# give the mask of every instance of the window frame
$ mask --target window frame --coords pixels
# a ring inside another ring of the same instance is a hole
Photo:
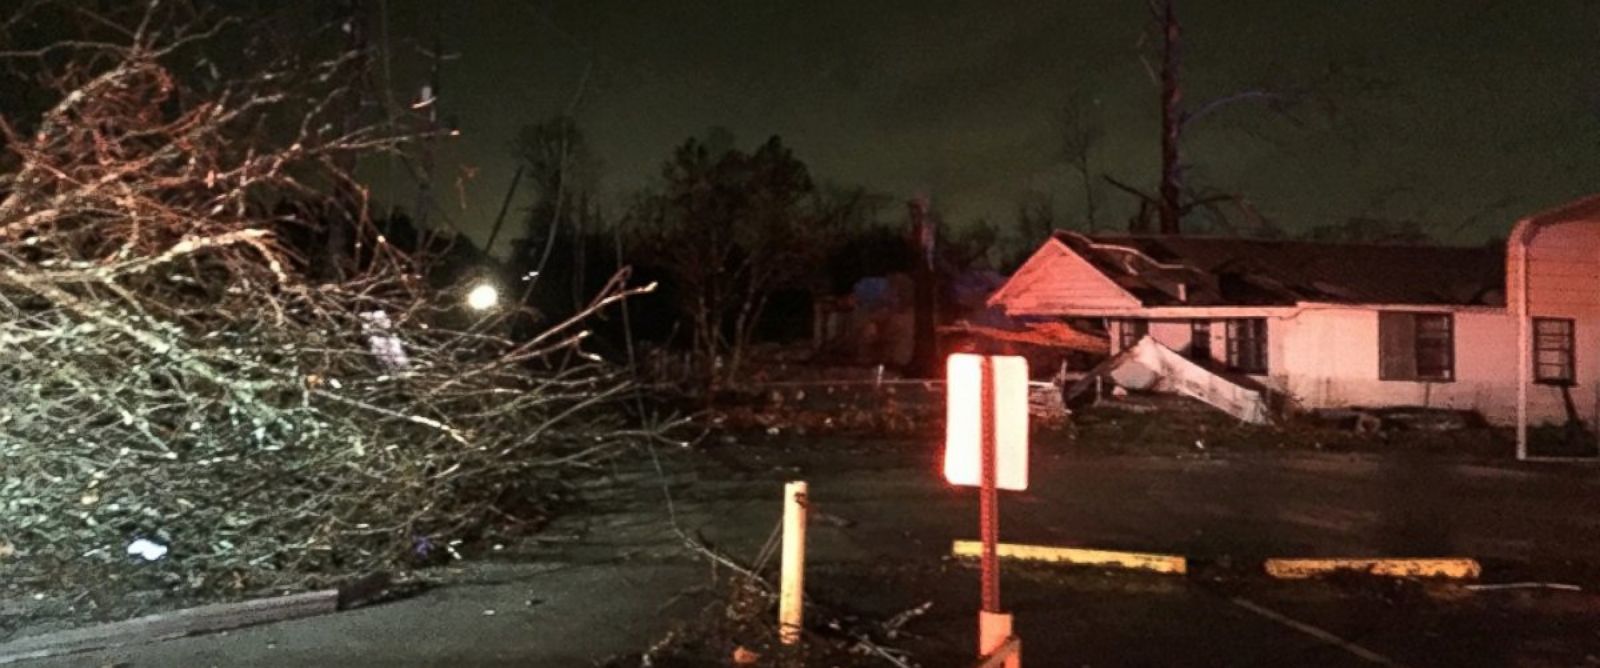
[[[1269,343],[1269,328],[1265,316],[1255,318],[1235,318],[1227,319],[1225,327],[1226,345],[1226,366],[1229,371],[1253,375],[1266,375],[1270,372]]]
[[[1532,349],[1528,352],[1532,355],[1531,364],[1535,384],[1570,387],[1576,386],[1576,323],[1574,318],[1552,317],[1533,317],[1530,330]],[[1541,361],[1541,355],[1546,352],[1552,352],[1564,355],[1564,360],[1560,363],[1564,377],[1544,376],[1543,369],[1549,365]],[[1565,330],[1564,335],[1556,334],[1551,336],[1564,336],[1559,347],[1545,347],[1544,342],[1545,334],[1540,332],[1540,326],[1545,324],[1563,324]]]
[[[1216,361],[1212,349],[1211,321],[1207,319],[1190,319],[1190,339],[1187,357],[1192,361],[1199,363],[1207,363]],[[1205,338],[1200,338],[1202,331]],[[1197,346],[1203,342],[1203,346]]]
[[[1424,382],[1454,382],[1456,374],[1455,337],[1454,316],[1450,313],[1416,313],[1414,317],[1415,325],[1413,347],[1416,380]],[[1430,337],[1438,332],[1427,332],[1423,325],[1425,320],[1441,319],[1444,323],[1442,351],[1444,356],[1444,363],[1440,366],[1428,369],[1429,374],[1424,372],[1423,362],[1425,349],[1440,347],[1437,339],[1430,341]]]
[[[1457,377],[1456,333],[1454,312],[1382,310],[1378,312],[1378,378],[1382,381],[1445,383],[1455,382]],[[1393,351],[1391,336],[1386,333],[1386,327],[1403,327],[1394,333],[1403,337],[1404,351]],[[1441,360],[1436,364],[1424,364],[1425,360]],[[1390,357],[1391,351],[1402,357]]]

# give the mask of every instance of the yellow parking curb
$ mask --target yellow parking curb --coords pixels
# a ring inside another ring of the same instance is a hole
[[[1006,543],[1000,543],[997,547],[997,556],[1004,558],[1095,566],[1146,570],[1163,573],[1184,574],[1188,571],[1185,557],[1159,554],[1042,546]],[[982,544],[978,541],[958,540],[953,542],[952,555],[959,557],[981,557]]]
[[[1326,575],[1341,571],[1351,571],[1387,577],[1417,577],[1475,579],[1481,574],[1481,566],[1476,560],[1468,558],[1384,559],[1360,559],[1338,558],[1334,559],[1268,559],[1265,563],[1265,570],[1270,576],[1285,579],[1303,579]]]

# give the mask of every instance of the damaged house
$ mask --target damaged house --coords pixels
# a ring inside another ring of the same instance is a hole
[[[1593,197],[1520,220],[1505,243],[1480,247],[1390,246],[1168,236],[1088,236],[1061,231],[1052,237],[989,300],[1011,316],[1035,318],[1099,318],[1105,323],[1114,353],[1136,346],[1145,336],[1222,377],[1271,389],[1302,409],[1357,407],[1422,406],[1476,411],[1492,423],[1518,426],[1518,456],[1525,456],[1529,424],[1594,424],[1600,415],[1600,197]]]

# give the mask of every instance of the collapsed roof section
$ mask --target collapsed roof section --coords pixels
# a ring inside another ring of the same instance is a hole
[[[961,322],[939,328],[942,333],[975,336],[997,341],[1074,351],[1102,356],[1109,354],[1109,341],[1105,335],[1076,328],[1069,323],[1049,321],[1038,322],[1017,320],[1001,324],[970,322]]]
[[[1349,244],[1178,236],[1090,236],[1058,231],[1054,237],[1146,306],[1290,306],[1302,302],[1372,304],[1503,306],[1505,302],[1505,251],[1502,245],[1475,247]]]
[[[1096,378],[1108,378],[1119,386],[1134,390],[1176,393],[1196,399],[1251,424],[1267,424],[1270,420],[1265,389],[1243,377],[1228,377],[1201,366],[1168,348],[1147,335],[1133,346],[1110,358],[1091,371],[1064,392],[1065,400],[1072,404],[1095,387]]]

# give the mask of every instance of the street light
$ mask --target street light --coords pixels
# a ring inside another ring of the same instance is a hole
[[[466,303],[472,309],[478,311],[486,311],[496,308],[499,303],[499,294],[497,289],[493,284],[485,282],[474,286],[467,296]]]

